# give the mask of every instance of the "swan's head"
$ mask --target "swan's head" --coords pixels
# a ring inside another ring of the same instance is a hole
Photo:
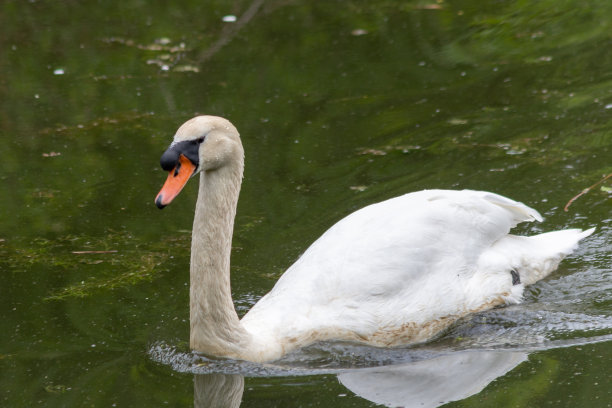
[[[170,203],[180,192],[190,178],[200,172],[214,171],[236,163],[242,163],[243,157],[243,150],[238,131],[229,121],[221,117],[209,116],[197,116],[187,121],[178,129],[170,146],[162,155],[160,162],[162,168],[169,172],[166,182],[156,197],[155,204],[161,209]]]

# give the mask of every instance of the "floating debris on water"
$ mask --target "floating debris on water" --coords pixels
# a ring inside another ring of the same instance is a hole
[[[155,40],[153,44],[140,44],[136,43],[133,39],[129,39],[118,37],[111,37],[101,40],[106,43],[111,44],[117,44],[124,45],[130,47],[135,47],[142,50],[153,51],[164,51],[174,53],[188,51],[186,45],[183,41],[177,45],[170,46],[171,40],[167,39],[159,39]]]
[[[448,120],[448,123],[452,125],[464,125],[468,123],[468,120],[464,119],[457,118],[453,118]]]
[[[175,66],[173,69],[174,72],[192,72],[197,73],[199,72],[199,68],[197,66],[191,65],[177,65],[179,66]]]
[[[422,146],[414,145],[402,145],[398,146],[385,146],[379,149],[369,148],[363,148],[358,150],[357,153],[359,155],[363,155],[382,156],[386,155],[390,152],[395,151],[399,151],[403,153],[408,153],[414,150],[420,150]]]
[[[360,155],[368,155],[383,156],[387,154],[387,152],[382,150],[374,149],[370,148],[366,148],[361,150],[357,153]]]
[[[61,394],[71,389],[71,388],[64,385],[59,385],[49,384],[44,386],[44,390],[49,393],[56,394]]]

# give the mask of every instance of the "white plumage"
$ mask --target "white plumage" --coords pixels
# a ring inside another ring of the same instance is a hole
[[[462,316],[505,303],[517,303],[521,300],[524,284],[531,284],[546,276],[555,269],[562,258],[573,250],[580,240],[594,231],[567,230],[527,237],[509,235],[509,230],[521,221],[542,220],[536,211],[522,204],[492,193],[466,190],[461,191],[428,190],[408,194],[366,207],[344,218],[321,236],[279,280],[275,287],[254,306],[242,320],[247,330],[274,338],[306,337],[310,331],[354,333],[353,340],[380,346],[392,346],[426,340]],[[512,270],[520,276],[521,284],[513,285]]]
[[[191,277],[191,347],[213,355],[260,361],[273,360],[296,348],[321,340],[355,341],[376,346],[395,346],[428,340],[462,316],[503,304],[520,302],[524,286],[543,278],[555,269],[563,257],[575,249],[578,241],[595,231],[566,230],[527,237],[509,236],[509,230],[520,222],[542,220],[538,212],[520,203],[493,193],[476,191],[427,190],[408,194],[368,206],[349,215],[330,228],[287,270],[274,287],[239,321],[232,307],[229,286],[229,256],[235,209],[243,168],[243,151],[237,131],[226,119],[206,116],[195,118],[183,125],[174,138],[175,143],[206,137],[199,150],[200,158],[193,173],[202,173],[193,233]],[[158,205],[163,201],[163,188],[158,197]],[[221,236],[223,243],[210,242]]]

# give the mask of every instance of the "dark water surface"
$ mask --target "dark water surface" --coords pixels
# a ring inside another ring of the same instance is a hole
[[[0,407],[234,406],[255,407],[435,406],[450,400],[449,407],[608,407],[612,405],[612,253],[611,180],[598,184],[563,210],[568,200],[612,171],[612,3],[607,0],[568,1],[302,1],[166,2],[26,1],[6,0],[0,4],[0,195]],[[546,219],[543,224],[519,226],[519,233],[533,233],[569,227],[598,229],[552,276],[527,290],[524,304],[488,311],[462,320],[436,340],[413,348],[383,350],[346,344],[317,344],[268,366],[208,359],[188,351],[188,272],[190,232],[198,183],[191,183],[172,205],[161,213],[152,203],[166,176],[157,163],[179,124],[198,113],[228,117],[240,130],[246,152],[245,177],[238,210],[232,257],[232,285],[237,309],[241,315],[265,293],[300,253],[335,221],[365,205],[422,188],[469,188],[496,191],[538,209]]]

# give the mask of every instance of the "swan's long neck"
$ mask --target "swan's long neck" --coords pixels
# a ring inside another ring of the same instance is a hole
[[[230,283],[230,256],[235,213],[241,183],[243,168],[242,156],[232,164],[213,171],[202,172],[201,176],[192,234],[190,281],[190,345],[192,349],[216,356],[223,356],[240,358],[245,349],[250,349],[252,340],[250,334],[242,327],[233,305]]]

